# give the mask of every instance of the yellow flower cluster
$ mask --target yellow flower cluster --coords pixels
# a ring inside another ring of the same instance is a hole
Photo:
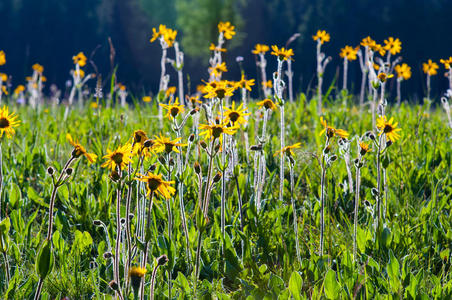
[[[159,24],[159,29],[157,32],[156,28],[153,28],[153,34],[151,39],[150,40],[151,43],[155,41],[157,39],[161,37],[162,37],[168,47],[172,47],[176,39],[177,34],[177,30],[174,30],[166,27],[166,25],[161,24],[160,26]]]

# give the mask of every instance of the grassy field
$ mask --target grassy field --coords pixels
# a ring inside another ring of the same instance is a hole
[[[233,135],[223,137],[230,150],[225,152],[217,146],[218,139],[201,136],[195,122],[206,124],[204,109],[194,112],[187,109],[174,119],[180,124],[187,115],[185,126],[178,132],[167,118],[160,120],[158,107],[154,102],[113,108],[89,106],[71,109],[65,118],[65,106],[9,106],[10,111],[16,112],[21,122],[13,138],[1,140],[3,176],[0,238],[0,293],[4,299],[33,299],[40,277],[43,283],[41,299],[110,299],[116,296],[128,299],[150,296],[153,277],[155,298],[191,299],[196,297],[204,299],[303,299],[307,298],[350,299],[444,299],[452,297],[452,280],[450,272],[452,173],[451,133],[444,110],[415,105],[386,108],[386,115],[399,123],[401,137],[388,146],[380,158],[381,188],[381,221],[377,224],[377,150],[368,133],[363,139],[373,149],[362,157],[356,239],[357,253],[353,254],[355,189],[351,189],[347,168],[348,160],[352,184],[356,185],[355,159],[358,155],[357,141],[373,128],[369,107],[346,106],[339,100],[323,109],[322,116],[329,123],[348,131],[348,151],[337,136],[331,138],[326,151],[324,128],[316,111],[316,101],[308,101],[300,94],[293,103],[285,102],[285,145],[302,144],[286,156],[282,202],[279,193],[280,155],[273,156],[280,147],[280,107],[268,111],[267,133],[262,149],[250,146],[259,144],[256,135],[262,131],[264,108],[259,109],[254,102],[249,103],[249,123],[241,126]],[[112,151],[128,143],[138,144],[135,130],[143,130],[154,144],[160,135],[189,144],[158,153],[153,143],[146,157],[137,153],[119,174],[101,166],[108,149]],[[147,171],[162,175],[169,183],[169,197],[162,196],[151,185],[134,179]],[[67,141],[67,132],[98,159],[92,164]],[[324,248],[320,256],[321,181],[324,185]],[[47,242],[52,190],[56,192],[51,243]],[[256,178],[256,163],[265,157],[265,178]],[[222,195],[225,201],[223,235],[221,209]],[[260,201],[256,201],[260,179],[263,183]],[[69,172],[65,163],[73,157]],[[123,218],[119,231],[116,217]],[[202,202],[210,194],[207,208]],[[114,257],[119,240],[119,256]],[[143,265],[147,272],[133,267]],[[153,191],[146,197],[146,186]],[[143,254],[148,256],[147,263],[143,264]],[[143,291],[139,292],[143,276]],[[65,172],[59,182],[60,171]],[[197,253],[199,263],[197,280]]]

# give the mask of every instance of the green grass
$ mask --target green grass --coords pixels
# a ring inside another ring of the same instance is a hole
[[[335,142],[332,151],[340,156],[327,172],[325,256],[318,257],[319,238],[320,158],[325,138],[318,135],[322,128],[315,107],[315,101],[305,102],[304,97],[299,97],[298,103],[286,103],[286,145],[302,142],[302,148],[296,150],[295,191],[302,264],[298,263],[296,255],[288,167],[286,173],[284,202],[279,202],[279,158],[272,155],[279,147],[279,113],[271,114],[268,126],[270,138],[265,146],[267,175],[262,198],[265,202],[263,210],[257,214],[254,202],[253,173],[254,152],[246,157],[243,128],[235,134],[240,155],[236,174],[243,202],[244,228],[240,230],[236,181],[232,177],[226,184],[226,239],[222,239],[220,228],[220,202],[221,184],[215,185],[212,193],[207,228],[203,236],[200,277],[195,294],[194,262],[187,259],[177,194],[171,202],[174,217],[172,239],[168,240],[166,204],[162,199],[154,203],[145,291],[149,295],[150,274],[157,256],[165,254],[170,258],[169,264],[158,269],[155,288],[156,299],[167,298],[167,267],[172,268],[173,298],[190,300],[196,296],[203,299],[276,299],[333,298],[352,299],[408,299],[429,298],[444,299],[452,297],[450,249],[452,241],[451,201],[452,197],[452,140],[444,112],[438,108],[433,110],[417,105],[388,108],[386,115],[395,118],[402,130],[402,138],[388,148],[388,192],[386,217],[381,227],[375,233],[373,213],[375,202],[370,190],[376,186],[375,150],[368,155],[362,174],[358,229],[358,259],[354,264],[352,255],[354,194],[344,190],[343,184],[347,179],[345,165]],[[53,182],[45,170],[50,166],[56,167],[57,175],[71,155],[72,147],[66,140],[66,132],[80,140],[82,145],[99,156],[98,161],[91,165],[82,157],[73,164],[74,172],[67,184],[59,189],[56,200],[53,245],[55,262],[52,271],[44,281],[42,299],[59,299],[66,296],[72,299],[114,299],[114,293],[107,284],[113,279],[112,261],[103,257],[108,248],[103,228],[92,225],[94,220],[100,220],[106,224],[113,250],[116,236],[115,211],[115,185],[109,178],[109,172],[100,166],[107,149],[111,150],[132,139],[133,130],[142,129],[151,137],[160,133],[175,138],[168,120],[164,120],[164,127],[160,128],[155,104],[127,108],[73,109],[64,120],[65,106],[60,106],[37,109],[10,106],[10,110],[16,111],[22,122],[13,139],[2,138],[3,171],[2,218],[0,249],[9,261],[11,280],[6,284],[4,257],[0,257],[0,293],[2,298],[32,299],[39,279],[34,266],[38,250],[46,235],[48,220],[48,207]],[[332,104],[322,114],[328,122],[350,132],[350,140],[372,129],[371,112],[355,107]],[[191,256],[195,258],[197,235],[195,210],[198,194],[197,176],[189,166],[181,177],[185,186],[184,201],[187,216]],[[189,155],[190,167],[197,159],[206,175],[208,159],[201,147],[193,145]],[[252,146],[255,140],[255,125],[252,117],[247,129]],[[184,129],[183,143],[192,132],[192,121],[190,117]],[[156,162],[159,173],[165,172],[155,157],[145,162],[146,167]],[[130,211],[135,214],[137,198],[134,193]],[[356,157],[356,141],[352,141],[351,160]],[[123,198],[120,216],[125,217],[125,202]],[[126,298],[133,299],[133,292],[124,290]],[[252,102],[249,109],[254,112],[258,109]],[[136,214],[131,222],[133,230],[136,225]],[[136,181],[131,185],[136,191]]]

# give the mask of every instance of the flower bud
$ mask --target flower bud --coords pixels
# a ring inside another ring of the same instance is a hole
[[[336,161],[338,157],[336,156],[338,155],[332,155],[329,160],[332,162]]]
[[[120,178],[120,177],[119,173],[115,170],[111,172],[109,176],[113,181],[117,182]]]
[[[126,223],[126,219],[125,218],[121,218],[120,220],[120,224],[123,225]]]
[[[156,164],[152,164],[149,168],[149,171],[153,172],[153,170],[154,172],[156,168]]]
[[[90,261],[89,265],[89,269],[96,269],[98,266],[97,262],[94,261]]]
[[[219,182],[221,180],[222,174],[219,172],[214,176],[213,181],[215,183]]]
[[[159,162],[163,165],[167,164],[166,163],[166,161],[164,157],[163,156],[159,156],[158,159]]]
[[[116,281],[114,280],[112,280],[109,284],[110,288],[115,291],[116,291],[120,288],[119,287]]]
[[[190,115],[192,115],[196,114],[199,110],[199,108],[195,108],[190,111]]]
[[[170,166],[174,166],[175,164],[175,162],[173,158],[170,158],[169,160],[169,164]]]
[[[207,145],[205,141],[203,140],[202,139],[199,143],[202,148],[205,149],[207,148]]]
[[[53,175],[55,173],[55,169],[53,167],[49,166],[47,169],[47,173],[50,175]]]
[[[69,176],[73,173],[73,169],[71,168],[67,168],[66,170],[66,174]]]
[[[258,144],[260,145],[252,145],[250,148],[251,151],[261,151],[262,149],[262,144]]]
[[[129,220],[132,220],[134,218],[134,214],[130,213],[129,214]]]
[[[93,225],[97,226],[101,226],[102,222],[99,220],[94,220],[93,223]]]
[[[188,142],[193,142],[195,138],[195,136],[196,135],[192,134],[190,135],[188,140],[190,141]]]
[[[221,144],[218,144],[214,147],[214,151],[217,152],[220,150],[221,146]]]
[[[103,255],[104,259],[109,259],[113,256],[111,252],[105,252]]]
[[[196,174],[200,174],[201,172],[201,168],[199,163],[197,162],[195,162],[194,165],[194,169]]]
[[[169,260],[167,256],[165,254],[157,258],[157,262],[158,266],[162,266],[166,264]]]
[[[388,140],[386,143],[386,148],[390,147],[393,143],[391,140]]]

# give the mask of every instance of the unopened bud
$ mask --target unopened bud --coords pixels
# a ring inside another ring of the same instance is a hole
[[[190,111],[190,115],[192,115],[196,114],[199,110],[199,108],[195,108]]]
[[[199,143],[202,148],[205,149],[207,148],[207,145],[205,141],[203,140],[201,140],[200,143]]]
[[[119,173],[115,170],[111,172],[110,175],[109,175],[112,180],[116,182],[117,181],[121,178],[120,177]]]
[[[388,140],[386,143],[386,148],[391,146],[393,143],[391,140]]]
[[[98,266],[97,262],[94,261],[90,261],[89,265],[89,269],[96,269]]]
[[[165,254],[157,258],[157,262],[158,266],[162,266],[166,264],[169,260],[167,256]]]
[[[214,176],[213,181],[215,183],[216,183],[220,181],[222,176],[220,172],[219,172]]]
[[[93,223],[93,225],[97,226],[101,226],[102,222],[99,220],[94,220]]]
[[[214,147],[214,151],[217,152],[220,150],[221,145],[219,144],[218,144]]]
[[[126,219],[125,218],[121,218],[120,221],[121,225],[124,225],[126,223]]]
[[[194,165],[194,169],[196,174],[200,174],[201,172],[201,168],[199,163],[197,162],[195,162]]]
[[[67,168],[66,170],[66,174],[69,176],[73,173],[73,169],[71,168]]]
[[[159,162],[163,165],[167,164],[166,163],[166,161],[164,157],[163,156],[159,156],[158,159]]]
[[[116,281],[114,280],[112,280],[109,284],[109,285],[112,290],[117,291],[119,287]]]
[[[103,255],[104,259],[109,259],[113,256],[111,252],[105,252]]]
[[[379,194],[377,189],[376,188],[372,188],[371,191],[372,196],[377,197],[378,197],[378,193]]]
[[[134,218],[134,214],[130,213],[129,216],[129,220],[132,220]]]
[[[170,166],[174,166],[175,162],[173,158],[170,158],[169,160],[169,164]]]
[[[258,144],[260,145],[254,145],[250,147],[250,150],[253,151],[261,151],[262,149],[262,144]]]
[[[153,172],[153,170],[154,172],[156,168],[156,164],[152,164],[149,168],[149,171]]]
[[[338,157],[336,156],[338,155],[332,155],[329,160],[332,162],[336,161]]]
[[[192,134],[190,135],[188,140],[190,141],[188,142],[193,142],[195,138],[195,136],[196,135]]]
[[[55,169],[53,167],[49,166],[47,169],[47,173],[50,175],[53,175],[55,173]]]

